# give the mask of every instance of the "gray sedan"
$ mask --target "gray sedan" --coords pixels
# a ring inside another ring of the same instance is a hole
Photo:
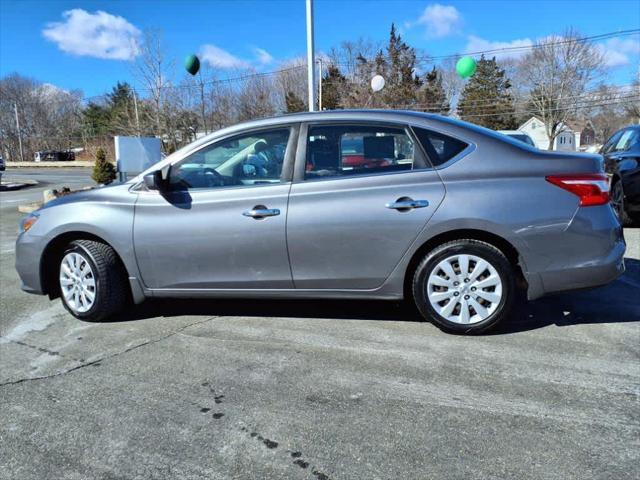
[[[334,298],[407,299],[414,302],[423,316],[449,332],[481,333],[507,317],[520,288],[531,300],[553,292],[607,284],[623,272],[625,245],[620,225],[609,203],[608,186],[600,155],[544,152],[489,130],[436,115],[398,111],[337,111],[292,115],[255,121],[221,130],[183,148],[127,183],[77,193],[53,201],[23,220],[16,250],[16,266],[26,291],[60,298],[68,311],[79,319],[98,320],[110,318],[132,301],[138,303],[149,297]]]

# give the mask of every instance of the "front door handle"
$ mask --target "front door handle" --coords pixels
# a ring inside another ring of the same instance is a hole
[[[263,205],[255,205],[252,209],[244,211],[242,215],[247,217],[251,217],[255,219],[261,219],[267,217],[280,215],[280,209],[270,209]]]
[[[410,198],[404,197],[399,199],[394,202],[387,203],[385,208],[394,209],[400,211],[407,211],[413,209],[420,208],[424,208],[429,206],[429,202],[426,200],[414,200]]]

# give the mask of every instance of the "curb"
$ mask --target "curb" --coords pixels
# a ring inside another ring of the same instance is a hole
[[[13,168],[17,169],[24,168],[89,168],[95,165],[95,161],[76,161],[72,162],[6,162],[6,169]]]

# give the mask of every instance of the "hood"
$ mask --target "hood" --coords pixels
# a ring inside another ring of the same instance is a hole
[[[132,182],[128,182],[94,188],[89,190],[83,190],[71,193],[67,195],[57,198],[46,203],[39,209],[42,210],[57,206],[71,203],[90,202],[113,203],[134,202],[136,196],[128,191],[132,187]]]

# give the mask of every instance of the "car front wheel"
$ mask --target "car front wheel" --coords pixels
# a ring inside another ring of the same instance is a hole
[[[436,248],[426,255],[415,271],[413,282],[413,296],[420,313],[443,330],[448,332],[470,334],[483,332],[495,326],[508,315],[512,307],[515,294],[515,278],[514,270],[506,256],[497,248],[485,242],[471,239],[462,239],[446,243]]]
[[[64,307],[75,317],[83,320],[96,321],[103,320],[118,313],[127,303],[126,277],[115,252],[111,247],[103,243],[90,240],[77,240],[70,243],[60,259],[59,272],[59,280],[60,294]]]

